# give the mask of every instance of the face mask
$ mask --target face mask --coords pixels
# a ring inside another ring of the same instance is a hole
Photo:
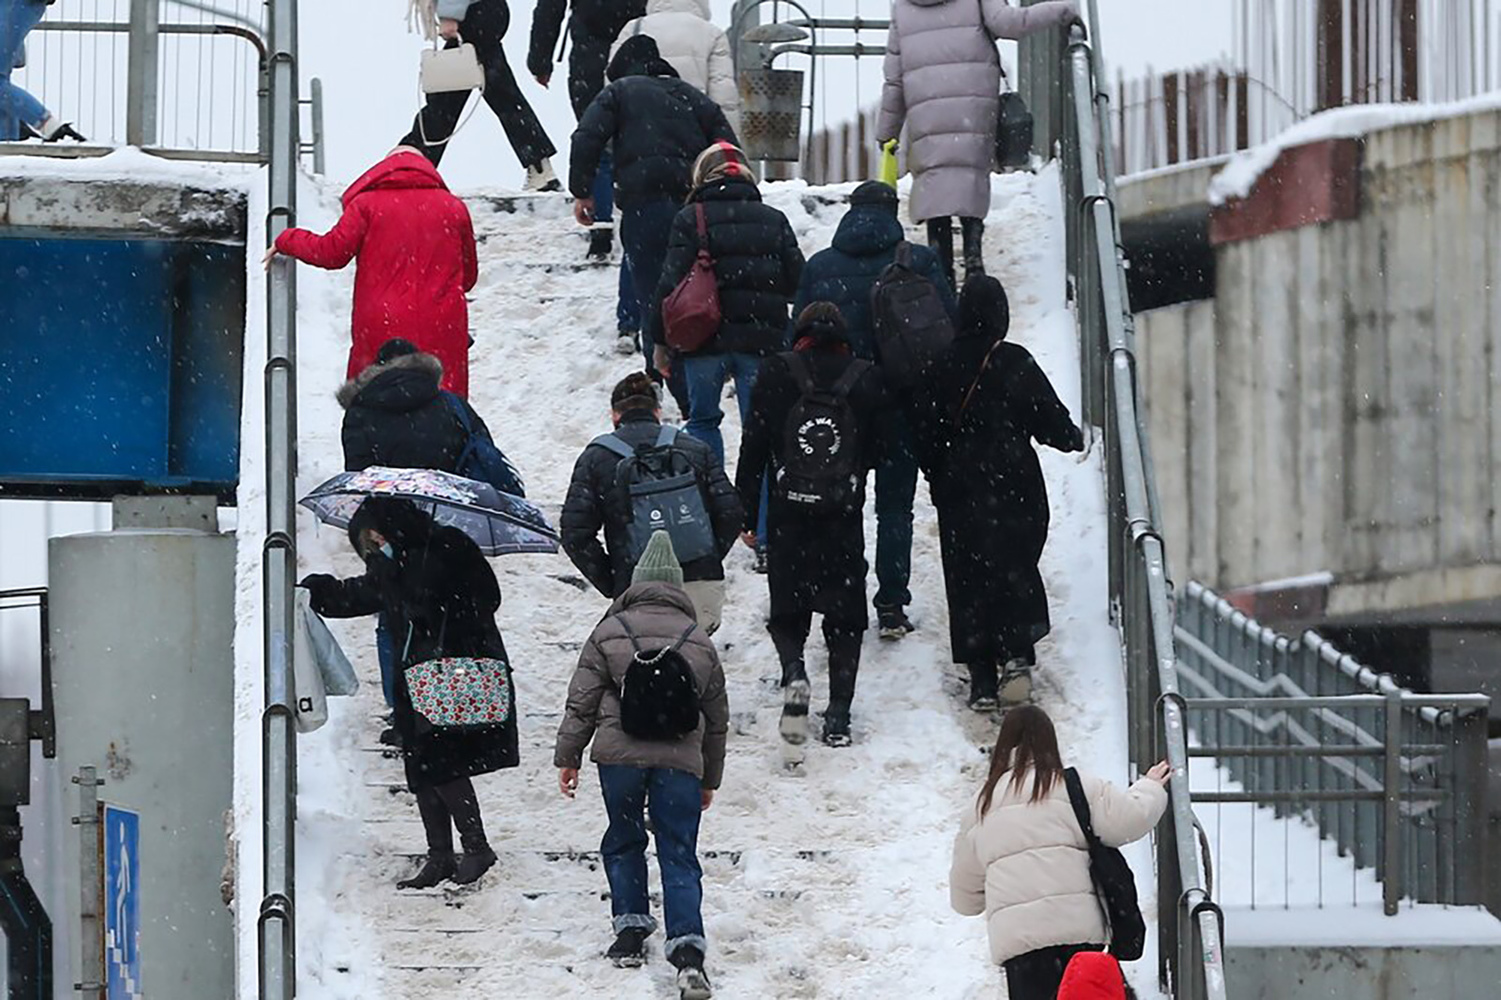
[[[394,549],[390,542],[385,542],[380,547],[378,551],[386,557],[386,558],[394,560]]]

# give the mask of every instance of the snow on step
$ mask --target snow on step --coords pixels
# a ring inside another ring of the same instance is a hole
[[[720,997],[811,998],[995,995],[1000,974],[988,963],[983,924],[950,913],[946,875],[958,813],[984,773],[995,724],[961,707],[962,677],[950,661],[935,515],[920,489],[914,549],[915,634],[898,644],[866,641],[854,718],[854,747],[836,751],[812,744],[800,776],[782,769],[776,656],[763,627],[768,605],[764,578],[751,573],[749,552],[737,547],[727,562],[729,597],[720,641],[734,714],[724,786],[702,824],[709,973]],[[358,697],[333,701],[328,727],[301,740],[298,874],[300,995],[317,1000],[677,995],[657,937],[647,969],[616,970],[600,957],[610,938],[608,889],[597,852],[605,821],[595,774],[586,768],[576,802],[559,796],[550,748],[577,650],[606,606],[560,556],[526,555],[494,560],[505,599],[499,619],[513,661],[521,716],[522,766],[475,781],[499,864],[478,886],[397,894],[393,882],[410,871],[424,846],[413,798],[403,788],[400,763],[376,747],[381,707],[371,620],[334,623],[365,683]],[[545,509],[555,517],[579,449],[608,426],[608,391],[634,364],[614,353],[615,268],[584,263],[585,240],[564,197],[481,192],[468,197],[479,240],[481,279],[472,296],[471,397]],[[1052,598],[1054,635],[1040,647],[1039,699],[1054,713],[1071,758],[1116,780],[1125,780],[1124,688],[1117,639],[1106,618],[1104,505],[1099,460],[1045,453],[1055,528],[1043,563]],[[1032,349],[1076,413],[1079,369],[1072,314],[1066,309],[1059,177],[1051,167],[1040,175],[996,178],[986,259],[1011,292],[1014,338]],[[350,275],[300,271],[300,488],[304,491],[342,467],[335,389],[344,372]],[[766,199],[788,214],[807,254],[828,246],[849,188],[770,187]],[[343,533],[300,517],[302,571],[358,572]],[[336,191],[304,196],[304,223],[321,227],[333,221]],[[822,643],[816,628],[809,647],[817,710],[826,695]],[[725,434],[732,460],[740,432],[735,404],[727,398]],[[1150,870],[1137,852],[1144,902],[1152,904]],[[874,516],[868,522],[868,555],[874,550]],[[243,581],[246,602],[259,583]]]

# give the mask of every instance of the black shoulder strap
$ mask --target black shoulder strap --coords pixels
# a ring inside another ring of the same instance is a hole
[[[848,367],[832,387],[832,392],[839,397],[846,397],[871,365],[868,361],[861,359],[853,359]]]
[[[1092,847],[1098,844],[1099,840],[1092,828],[1092,817],[1088,801],[1083,788],[1081,779],[1076,769],[1071,767],[1064,770],[1065,783],[1074,813],[1087,843]]]
[[[912,259],[912,249],[911,245],[907,240],[903,239],[897,244],[895,254],[894,262],[898,265],[909,270],[913,270]]]
[[[630,626],[625,616],[618,613],[615,617],[625,632],[631,643],[635,652],[640,653],[641,647],[638,638]]]
[[[813,380],[813,374],[807,358],[800,353],[794,351],[787,355],[787,363],[789,371],[801,394],[805,394],[815,391],[816,387]]]
[[[688,640],[698,626],[696,622],[690,624],[673,646],[674,651],[680,650],[682,646],[686,644]]]

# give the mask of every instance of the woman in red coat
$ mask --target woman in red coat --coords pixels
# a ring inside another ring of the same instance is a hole
[[[335,227],[323,236],[295,228],[284,231],[276,240],[274,251],[325,269],[340,269],[358,256],[353,305],[352,344],[346,377],[352,379],[372,364],[381,345],[391,338],[402,337],[443,362],[443,388],[467,398],[469,329],[465,294],[477,281],[476,246],[470,217],[464,202],[449,192],[437,169],[417,150],[399,146],[349,187],[342,197],[344,212]]]

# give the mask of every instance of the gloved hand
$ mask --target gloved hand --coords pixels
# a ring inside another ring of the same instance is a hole
[[[297,586],[308,590],[311,603],[315,611],[319,610],[329,596],[332,589],[337,586],[338,581],[336,577],[328,574],[312,574],[303,578]]]

